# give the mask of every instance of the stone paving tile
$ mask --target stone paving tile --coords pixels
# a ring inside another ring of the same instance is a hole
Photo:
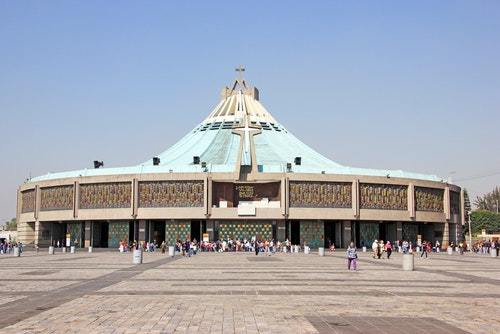
[[[113,252],[77,253],[75,254],[41,255],[25,254],[21,258],[3,257],[0,272],[9,278],[0,282],[0,289],[5,292],[6,307],[0,308],[0,332],[9,333],[216,333],[400,333],[433,333],[438,328],[440,333],[487,333],[500,332],[500,286],[496,284],[500,261],[484,256],[433,254],[430,259],[415,258],[416,272],[401,272],[401,257],[398,253],[390,260],[373,260],[368,253],[360,253],[360,271],[347,272],[342,251],[322,258],[314,254],[278,254],[272,257],[256,257],[251,254],[203,254],[188,258],[176,257],[174,261],[162,254],[144,254],[145,265],[131,266],[131,255]],[[26,284],[25,295],[13,296],[21,284]],[[37,271],[54,271],[50,274],[36,275]],[[46,292],[47,283],[51,283],[52,291]],[[33,310],[21,312],[26,307]]]

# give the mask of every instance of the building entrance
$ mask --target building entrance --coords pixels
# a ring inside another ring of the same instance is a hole
[[[109,228],[109,223],[107,222],[93,222],[92,225],[92,246],[96,248],[108,248]]]
[[[336,225],[335,222],[331,221],[325,221],[324,224],[324,247],[328,249],[331,244],[335,244],[336,237],[335,230]]]
[[[190,234],[191,241],[195,239],[199,242],[200,242],[201,238],[201,234],[200,236],[201,230],[201,222],[199,221],[191,221],[191,236]]]
[[[165,240],[165,222],[163,221],[159,222],[155,221],[151,221],[150,224],[152,224],[152,233],[151,238],[150,236],[151,241],[158,245],[161,245]]]
[[[295,245],[299,245],[300,243],[300,221],[291,221],[290,224],[290,240],[291,244]]]

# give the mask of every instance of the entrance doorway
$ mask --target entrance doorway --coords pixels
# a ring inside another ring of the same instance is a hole
[[[150,221],[150,224],[153,224],[152,235],[150,238],[152,242],[153,242],[158,245],[161,245],[165,240],[165,222],[163,221]]]
[[[291,221],[290,224],[290,239],[291,244],[295,245],[299,245],[300,243],[300,221]]]
[[[93,222],[92,225],[92,246],[96,248],[108,248],[109,228],[109,223],[107,222]]]
[[[195,239],[199,242],[201,238],[200,231],[201,233],[201,222],[199,221],[191,221],[191,231],[190,235],[191,241]]]
[[[324,224],[324,247],[327,248],[332,244],[334,244],[336,239],[335,230],[335,222],[331,221],[325,221]],[[340,245],[335,245],[338,246]]]

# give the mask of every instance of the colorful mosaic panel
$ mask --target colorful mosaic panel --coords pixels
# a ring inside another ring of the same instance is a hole
[[[378,240],[379,238],[379,224],[375,223],[360,223],[359,226],[359,239],[360,237],[359,243],[362,247],[366,246],[369,250],[374,240]]]
[[[301,245],[307,244],[309,247],[313,248],[324,247],[324,222],[320,221],[300,221],[300,241]]]
[[[418,225],[414,224],[410,224],[404,223],[402,225],[402,232],[403,240],[410,241],[415,245],[417,241],[418,229]]]
[[[110,222],[109,224],[108,243],[108,247],[111,248],[118,248],[119,246],[120,241],[124,241],[129,244],[129,222]]]
[[[460,201],[461,203],[460,197],[460,193],[450,191],[450,210],[452,214],[459,214],[460,212]]]
[[[289,183],[290,190],[289,199],[291,207],[331,208],[348,208],[352,207],[352,183],[318,182],[303,182],[293,181]]]
[[[175,245],[176,241],[179,240],[185,241],[186,239],[190,239],[191,230],[191,226],[190,222],[167,222],[165,231],[166,233],[166,245]]]
[[[131,183],[112,183],[90,184],[80,184],[80,209],[97,209],[120,208],[127,208],[131,207]]]
[[[68,223],[67,226],[67,233],[70,234],[70,246],[82,247],[82,223]]]
[[[41,198],[40,209],[41,211],[60,210],[69,210],[73,209],[73,185],[67,185],[65,186],[60,186],[44,188],[41,188]]]
[[[415,187],[415,206],[417,211],[421,211],[444,212],[444,206],[443,202],[444,196],[444,190],[442,189],[427,188],[419,187]]]
[[[252,222],[227,222],[225,223],[220,223],[219,228],[219,237],[221,240],[238,239],[242,240],[246,238],[247,239],[251,239],[252,237],[256,237],[263,240],[272,240],[272,223]]]
[[[21,195],[21,212],[24,213],[30,212],[34,212],[35,208],[35,189],[30,189],[32,190],[27,190],[22,192]]]
[[[397,210],[407,210],[408,208],[407,186],[399,185],[374,184],[360,183],[360,208],[363,209]]]
[[[139,207],[153,208],[160,207],[204,207],[204,181],[162,181],[160,182],[139,182]]]

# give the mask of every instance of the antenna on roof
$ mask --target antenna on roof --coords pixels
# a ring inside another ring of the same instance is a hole
[[[238,73],[237,77],[237,81],[241,84],[243,83],[243,73],[245,70],[245,69],[241,64],[239,67],[234,70]]]

